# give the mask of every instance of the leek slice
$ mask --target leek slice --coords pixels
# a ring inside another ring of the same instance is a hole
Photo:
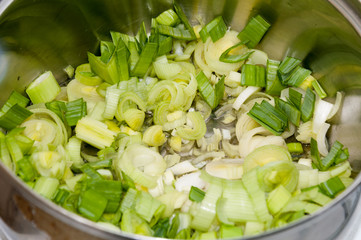
[[[177,132],[178,135],[184,139],[189,140],[197,140],[201,138],[205,135],[207,129],[206,126],[205,122],[202,116],[199,112],[188,112],[187,115],[187,121],[191,121],[191,126],[186,126],[188,125],[178,127],[176,128]]]
[[[52,73],[51,71],[48,71],[42,74],[37,78],[27,87],[26,92],[28,95],[33,104],[49,102],[55,99],[55,97],[59,94],[61,90],[59,85]]]
[[[276,161],[270,162],[263,166],[258,169],[258,178],[261,188],[267,192],[271,191],[281,184],[290,192],[293,192],[297,186],[298,182],[299,173],[296,167],[292,162],[286,161]]]
[[[173,81],[169,80],[162,80],[164,81],[160,81],[153,86],[149,93],[148,104],[151,105],[155,103],[160,100],[166,101],[170,101],[169,108],[170,106],[170,110],[175,110],[180,108],[184,103],[184,92],[182,87],[177,83]]]
[[[160,24],[169,26],[173,26],[177,24],[179,22],[179,18],[177,14],[171,9],[168,9],[156,17],[156,21]]]
[[[159,44],[155,43],[148,42],[142,51],[138,61],[134,67],[131,73],[132,76],[143,77],[146,73],[152,62],[154,57],[156,56],[158,49],[158,45]]]
[[[52,151],[44,151],[40,152],[36,152],[31,155],[30,159],[33,164],[37,170],[42,176],[46,177],[50,177],[60,179],[63,177],[65,171],[66,163],[63,158],[58,152]]]
[[[55,196],[56,195],[59,184],[59,180],[54,178],[46,177],[40,177],[36,182],[34,187],[34,191],[38,193],[48,199],[52,200]]]
[[[118,172],[122,171],[135,181],[134,182],[139,184],[148,188],[153,188],[157,185],[157,181],[158,177],[162,175],[166,168],[166,164],[162,156],[158,153],[142,145],[136,144],[132,144],[126,148],[124,152],[115,162],[115,168]]]
[[[136,93],[132,92],[124,92],[126,93],[122,93],[119,98],[120,99],[116,112],[115,111],[115,116],[118,121],[120,121],[124,120],[124,115],[127,110],[135,107],[134,104],[137,106],[144,112],[146,111],[146,105],[145,103]]]
[[[244,171],[245,173],[258,166],[263,166],[271,162],[279,161],[290,162],[292,161],[292,158],[289,152],[283,147],[278,146],[274,145],[268,145],[257,148],[245,157],[244,162],[244,167],[243,165]]]
[[[159,125],[154,125],[148,128],[147,128],[143,135],[143,142],[144,142],[150,146],[159,146],[163,145],[166,141],[167,139],[165,135],[162,130],[162,127]]]
[[[81,83],[85,85],[91,86],[95,86],[101,84],[103,81],[100,77],[95,75],[91,70],[90,64],[82,64],[77,67],[75,71],[75,79],[76,79]]]

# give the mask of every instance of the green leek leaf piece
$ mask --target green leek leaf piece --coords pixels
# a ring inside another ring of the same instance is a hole
[[[134,67],[134,68],[131,75],[133,76],[142,77],[145,75],[148,70],[148,69],[153,61],[154,57],[155,57],[158,50],[158,44],[156,43],[152,43],[148,42],[145,46],[142,52],[138,61]]]
[[[203,199],[205,195],[205,192],[198,188],[193,186],[191,186],[191,189],[189,193],[189,199],[192,201],[197,202],[201,202]]]
[[[189,22],[188,18],[187,17],[179,4],[175,1],[173,3],[174,9],[177,14],[179,18],[186,28],[190,33],[194,40],[196,39],[196,36],[194,32],[193,28]]]
[[[115,55],[118,68],[118,72],[119,78],[120,81],[124,81],[129,79],[129,68],[128,61],[130,54],[130,53],[127,47],[123,41],[121,40],[119,40],[114,53]]]
[[[108,202],[106,198],[99,193],[91,189],[89,190],[84,191],[79,195],[78,206],[78,210],[80,214],[89,219],[94,221],[98,221],[104,212],[106,208]]]
[[[216,108],[223,97],[224,91],[224,75],[216,84],[214,89],[208,79],[203,72],[202,70],[196,77],[196,78],[198,85],[198,89],[202,97],[212,109]]]
[[[69,197],[70,193],[68,190],[61,188],[60,188],[57,193],[54,199],[53,200],[56,204],[61,205],[65,202],[65,200]]]
[[[275,96],[279,96],[281,92],[285,87],[286,86],[283,86],[277,74],[280,63],[280,61],[269,59],[267,60],[266,75],[266,87],[265,92],[268,94]]]
[[[258,15],[257,16],[252,18],[247,24],[241,32],[237,36],[242,42],[247,41],[246,45],[247,45],[248,48],[254,48],[261,40],[271,25],[262,17],[262,16]]]
[[[241,85],[246,86],[266,87],[266,78],[265,80],[266,74],[265,69],[263,66],[247,64],[243,64],[241,72],[242,72],[241,79]]]
[[[115,49],[115,44],[114,46],[113,42],[103,41],[101,41],[100,45],[100,49],[101,55],[100,59],[105,63],[109,62],[110,59],[113,54]]]
[[[235,63],[247,60],[254,51],[248,51],[248,48],[246,48],[244,43],[242,42],[239,43],[229,48],[222,53],[219,59],[219,61],[229,63]],[[235,54],[237,55],[230,54],[231,51],[236,49],[242,47],[244,49],[243,54]]]
[[[281,63],[279,67],[279,72],[283,75],[285,75],[291,73],[301,62],[301,60],[299,59],[287,56]]]
[[[4,113],[0,111],[0,127],[4,128],[5,129],[10,130],[18,126],[19,125],[26,119],[33,114],[32,112],[25,108],[17,104],[16,104],[11,107]]]
[[[317,141],[315,139],[311,138],[310,146],[311,150],[311,155],[312,163],[317,169],[321,170],[321,161],[320,154],[319,154]]]
[[[118,72],[117,61],[115,55],[113,54],[109,61],[106,63],[104,63],[101,58],[102,57],[98,57],[93,54],[89,52],[88,53],[88,60],[91,67],[92,71],[96,74],[106,82],[113,85],[114,84],[119,82],[119,77]]]
[[[298,66],[292,71],[292,72],[290,76],[287,78],[286,79],[284,83],[290,86],[296,86],[296,87],[300,86],[307,77],[310,76],[311,72],[311,71],[302,67]]]
[[[224,36],[227,30],[227,28],[226,24],[225,24],[222,16],[218,16],[201,29],[201,30],[199,33],[201,38],[203,42],[206,42],[207,38],[210,36],[213,42],[215,42]]]
[[[75,71],[75,78],[81,83],[85,85],[91,86],[95,86],[98,85],[104,81],[98,76],[93,73],[91,69],[90,64],[82,64],[77,67]]]
[[[321,170],[324,171],[328,170],[328,168],[332,166],[335,162],[337,158],[342,152],[343,144],[337,141],[335,141],[335,142],[332,146],[327,156],[326,156],[322,159],[320,163],[321,166]]]
[[[159,45],[158,52],[157,56],[161,56],[167,54],[172,50],[173,46],[173,41],[172,37],[165,37],[165,39],[163,36],[159,37]]]
[[[342,182],[338,176],[331,178],[328,180],[319,184],[319,185],[321,192],[330,197],[333,198],[340,192],[344,190],[345,188],[344,184]]]
[[[297,142],[289,142],[291,143],[287,143],[287,148],[290,153],[299,153],[297,154],[303,153],[303,148],[301,143]]]
[[[143,21],[136,36],[136,40],[137,39],[141,50],[143,50],[148,40],[146,30],[145,24]]]
[[[314,92],[309,88],[306,91],[303,102],[300,109],[301,111],[301,118],[303,122],[307,122],[308,121],[312,118],[314,110],[316,97]]]
[[[29,157],[25,157],[15,163],[17,164],[17,169],[16,173],[24,182],[34,181],[38,174],[36,170],[33,166],[29,160]]]
[[[254,119],[256,121],[274,134],[276,135],[280,135],[287,128],[288,124],[288,120],[287,116],[283,112],[278,109],[274,107],[269,103],[264,100],[263,100],[261,104],[256,103],[253,107],[249,112],[248,115]]]
[[[87,105],[85,101],[84,102],[82,98],[75,100],[67,103],[66,106],[65,118],[68,125],[69,126],[75,126],[79,120],[83,117],[87,115]]]
[[[156,17],[156,20],[159,24],[164,25],[170,26],[174,26],[178,24],[180,20],[178,16],[174,10],[170,9],[168,9]]]
[[[286,114],[288,118],[295,126],[299,126],[301,116],[301,112],[295,107],[291,104],[279,98],[275,98],[276,108],[280,109],[282,111]]]
[[[293,88],[289,88],[289,96],[288,101],[293,104],[296,108],[300,110],[301,109],[302,95],[301,93],[294,89]]]
[[[328,96],[327,95],[327,94],[320,84],[317,80],[313,80],[315,81],[312,81],[312,85],[314,89],[320,98],[322,99]]]
[[[3,113],[7,112],[10,108],[16,104],[17,104],[21,107],[23,107],[25,108],[28,104],[30,100],[29,99],[18,92],[14,90],[13,90],[10,95],[6,102],[5,103],[2,107],[1,109],[1,113]]]
[[[164,25],[158,25],[158,29],[159,33],[164,35],[173,37],[174,39],[187,40],[191,41],[196,39],[194,35],[188,30],[183,29],[179,28],[172,27]]]

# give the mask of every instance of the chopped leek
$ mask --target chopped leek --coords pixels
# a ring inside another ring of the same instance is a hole
[[[286,114],[290,122],[292,122],[294,125],[299,126],[300,121],[301,117],[301,112],[295,107],[291,104],[287,102],[282,100],[282,99],[277,98],[275,99],[276,105],[276,107],[282,111]]]
[[[90,189],[90,190],[85,191],[80,194],[78,202],[78,209],[79,213],[83,215],[85,217],[94,221],[98,221],[103,213],[107,205],[107,199],[99,193],[95,191]]]
[[[60,93],[61,90],[59,85],[52,73],[53,72],[47,71],[34,80],[31,84],[27,87],[26,92],[28,95],[33,104],[42,103],[48,102],[54,100],[56,96]]]
[[[315,95],[312,91],[312,90],[308,88],[306,91],[306,93],[302,104],[300,109],[301,113],[301,117],[303,122],[308,122],[306,121],[310,120],[313,115],[313,113],[315,105],[315,99],[316,99]]]
[[[224,89],[224,77],[223,77],[215,84],[214,89],[208,79],[202,71],[196,77],[198,84],[198,89],[203,98],[208,104],[212,109],[216,108],[223,97]]]
[[[284,113],[267,102],[263,100],[261,104],[256,103],[253,107],[249,112],[248,115],[264,127],[273,133],[273,134],[278,135],[282,134],[288,125],[288,120],[287,115],[284,114]]]
[[[243,42],[241,42],[237,44],[227,49],[227,50],[223,52],[219,58],[220,61],[222,62],[229,63],[233,63],[240,62],[246,60],[250,57],[253,52],[254,51],[248,51],[248,49]],[[242,51],[242,54],[229,54],[232,52],[237,51]]]
[[[168,9],[156,17],[156,21],[160,24],[169,26],[173,26],[177,24],[179,21],[178,15],[171,9]]]
[[[211,37],[212,41],[215,42],[224,36],[227,30],[227,26],[226,26],[222,17],[223,16],[219,16],[214,19],[205,26],[203,27],[199,33],[201,38],[203,42],[206,42],[207,38],[210,37]]]
[[[279,61],[275,60],[268,59],[267,61],[266,74],[266,88],[265,92],[271,95],[280,95],[280,92],[285,88],[282,84],[279,78],[277,73],[280,63]]]
[[[158,44],[156,43],[152,43],[148,42],[144,47],[144,48],[141,53],[138,61],[134,67],[131,73],[131,75],[141,77],[143,77],[146,73],[152,62],[154,57],[155,57],[158,50]]]
[[[189,194],[189,199],[192,201],[197,202],[201,202],[203,199],[205,195],[205,192],[196,187],[192,186]]]
[[[312,86],[320,98],[322,99],[326,97],[327,97],[327,93],[324,90],[320,84],[317,80],[313,80],[315,81],[312,81]]]
[[[338,176],[336,176],[320,184],[320,189],[323,193],[332,198],[333,198],[340,192],[346,188]]]
[[[270,26],[270,24],[264,19],[260,15],[256,15],[258,16],[252,18],[247,24],[243,30],[239,33],[237,37],[243,42],[247,41],[246,45],[250,48],[253,48],[260,42],[264,35],[266,33]]]
[[[242,67],[242,74],[241,81],[241,85],[247,86],[266,87],[265,70],[266,69],[262,66],[248,64],[244,64]]]

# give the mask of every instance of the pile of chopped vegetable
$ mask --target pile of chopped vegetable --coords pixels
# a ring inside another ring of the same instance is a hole
[[[338,92],[334,104],[323,99],[328,96],[310,70],[303,67],[300,59],[288,55],[281,61],[269,59],[266,53],[255,48],[271,26],[261,15],[253,17],[241,32],[228,29],[222,17],[217,17],[205,26],[191,26],[180,6],[175,2],[174,8],[165,11],[152,20],[149,35],[143,22],[136,36],[111,31],[111,41],[100,41],[100,57],[88,52],[88,62],[75,68],[70,66],[65,69],[71,79],[65,87],[60,87],[51,71],[43,73],[26,88],[28,98],[14,91],[1,109],[0,125],[4,131],[0,133],[0,155],[2,162],[36,192],[68,210],[96,222],[110,231],[120,231],[164,238],[199,239],[229,238],[253,235],[287,224],[319,210],[352,183],[348,150],[338,140],[329,147],[326,134],[331,125],[327,122],[337,113],[342,101],[342,93]]]

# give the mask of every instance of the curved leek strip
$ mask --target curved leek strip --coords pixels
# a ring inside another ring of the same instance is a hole
[[[91,86],[95,86],[101,84],[103,81],[100,77],[94,74],[91,70],[90,64],[88,62],[87,64],[83,64],[78,66],[75,71],[75,79],[76,79],[81,83],[85,85]]]
[[[67,87],[68,101],[72,101],[76,100],[80,98],[84,98],[82,99],[87,102],[87,108],[88,112],[91,112],[91,110],[95,105],[96,103],[100,101],[104,101],[104,98],[98,94],[97,90],[97,86],[88,86],[81,83],[75,79],[71,81],[70,81]]]
[[[184,125],[185,124],[187,119],[186,114],[185,112],[181,111],[176,111],[168,114],[167,117],[168,122],[164,123],[163,126],[162,125],[164,131],[168,131]]]
[[[158,125],[154,125],[148,128],[147,128],[143,135],[143,142],[144,142],[150,146],[159,146],[163,145],[166,141],[167,139],[164,133],[163,134],[162,126]]]
[[[318,132],[322,126],[322,124],[326,122],[327,119],[331,112],[334,105],[330,103],[320,99],[317,99],[315,105],[315,107],[313,115],[313,122],[312,129],[314,133],[318,133]]]
[[[249,147],[249,151],[251,151],[257,148],[267,145],[273,145],[280,146],[286,148],[286,143],[284,139],[280,136],[277,136],[272,135],[268,136],[255,136],[253,137],[248,145]]]
[[[232,158],[236,158],[239,157],[239,152],[238,150],[239,146],[237,145],[232,144],[228,141],[230,140],[222,140],[222,146],[224,151],[226,155],[227,156]]]
[[[339,109],[340,109],[343,97],[343,94],[342,93],[338,91],[336,94],[336,97],[335,102],[332,109],[331,110],[331,111],[327,117],[327,120],[333,118],[331,117],[335,116]]]
[[[24,134],[26,136],[33,140],[34,140],[34,146],[41,145],[45,145],[52,144],[56,146],[56,145],[61,144],[57,135],[59,130],[57,125],[52,121],[44,118],[45,119],[31,119],[26,121],[21,124],[21,127],[25,127]]]
[[[166,168],[166,164],[162,156],[158,153],[145,146],[137,144],[132,144],[127,147],[121,157],[115,161],[115,168],[119,173],[122,171],[131,178],[132,178],[134,182],[148,188],[153,188],[157,186],[157,181],[158,177],[162,175]]]
[[[327,123],[323,123],[320,128],[317,134],[317,143],[319,152],[322,156],[326,156],[327,155],[329,151],[328,150],[328,143],[326,138],[326,134],[330,126],[331,125]]]
[[[189,83],[184,89],[185,100],[184,103],[184,109],[187,110],[190,108],[196,95],[197,91],[197,81],[193,74],[188,74],[190,75],[190,79]]]
[[[144,112],[140,110],[135,108],[131,108],[124,112],[123,116],[125,121],[128,125],[130,127],[134,130],[137,131],[141,128],[144,122],[145,117],[145,113]]]
[[[146,111],[146,104],[136,93],[132,92],[125,92],[120,95],[120,99],[115,116],[118,121],[120,121],[124,120],[124,114],[127,109],[134,107],[131,105],[129,107],[129,101],[130,103],[130,104],[134,103],[135,104],[144,112]]]
[[[258,179],[262,188],[267,192],[269,192],[276,188],[279,185],[283,185],[289,192],[293,192],[296,188],[298,184],[299,173],[295,165],[290,161],[279,160],[281,161],[273,161],[269,162],[258,169]]]
[[[264,52],[259,50],[253,49],[252,52],[253,52],[247,60],[246,63],[249,64],[256,65],[260,65],[267,66],[268,54]]]
[[[106,119],[113,119],[115,115],[119,101],[121,93],[122,93],[121,90],[116,88],[116,85],[112,85],[114,86],[107,87],[106,92],[105,99],[106,103],[105,108],[103,113],[103,117]]]
[[[199,112],[188,112],[187,115],[187,123],[188,121],[192,124],[189,127],[189,125],[178,127],[176,128],[177,132],[178,135],[184,139],[189,140],[197,140],[203,137],[205,134],[207,130],[205,122],[202,116]]]
[[[261,88],[260,87],[248,86],[247,88],[243,90],[239,96],[238,96],[233,104],[233,108],[237,110],[239,110],[243,103],[253,94],[261,90]]]
[[[283,147],[278,146],[274,145],[267,145],[258,148],[253,151],[245,157],[244,162],[244,167],[243,165],[244,171],[246,174],[248,172],[252,169],[258,166],[263,166],[271,162],[280,161],[289,162],[293,161],[292,160],[290,153]]]
[[[290,122],[289,121],[288,128],[288,129],[281,134],[281,137],[285,139],[286,139],[294,135],[296,131],[296,126]]]
[[[201,113],[204,119],[208,119],[210,116],[212,112],[212,111],[211,107],[203,100],[199,97],[197,96],[195,99],[195,107],[197,111]]]
[[[41,152],[36,152],[32,154],[30,158],[33,164],[41,176],[57,178],[57,179],[61,179],[63,177],[66,165],[66,162],[65,162],[60,154],[54,151],[43,151]]]
[[[155,72],[159,79],[170,79],[177,75],[177,74],[181,72],[182,69],[180,65],[176,63],[164,63],[155,61],[154,63],[153,61],[153,65]]]
[[[170,108],[171,110],[175,110],[179,108],[183,105],[184,101],[184,94],[183,89],[180,85],[173,81],[169,80],[164,80],[155,84],[153,88],[150,90],[149,95],[148,101],[150,105],[154,104],[158,101],[161,100],[166,101],[170,101]]]
[[[170,111],[169,107],[170,103],[169,101],[163,101],[159,103],[158,103],[153,113],[153,118],[154,124],[159,125],[164,125],[167,121],[168,123],[167,116],[170,112]]]
[[[223,160],[213,161],[207,164],[205,168],[206,172],[212,176],[224,179],[228,179],[230,180],[237,179],[241,179],[243,175],[243,159],[221,159]]]
[[[33,108],[29,108],[30,111],[34,113],[34,115],[28,120],[33,119],[40,119],[45,118],[45,116],[50,118],[54,121],[56,126],[58,129],[56,130],[57,132],[56,136],[53,142],[54,145],[60,145],[58,144],[65,146],[67,142],[68,138],[68,133],[66,128],[62,120],[53,112],[52,111],[45,108],[37,108],[34,104]],[[25,121],[24,124],[26,123]]]
[[[243,61],[235,63],[227,63],[219,61],[219,59],[223,52],[229,48],[239,43],[239,39],[237,37],[238,32],[232,31],[227,31],[224,37],[220,39],[216,42],[212,42],[209,38],[204,45],[204,58],[206,63],[210,69],[218,74],[223,75],[227,75],[231,71],[236,71],[243,65]]]
[[[260,135],[260,134],[268,136],[270,135],[270,132],[263,127],[258,127],[248,131],[240,138],[239,143],[239,152],[241,157],[244,157],[254,150],[255,149],[250,149],[250,144],[255,135]]]
[[[202,41],[199,41],[196,46],[194,56],[194,60],[196,65],[205,72],[207,72],[211,73],[212,71],[212,70],[206,63],[204,59],[204,45]]]
[[[252,118],[247,114],[242,114],[238,119],[235,130],[238,141],[240,141],[243,136],[248,132],[253,129],[260,127],[260,125]]]
[[[61,90],[59,85],[52,73],[51,71],[47,71],[34,80],[31,84],[27,87],[26,92],[33,103],[34,104],[49,102],[55,99],[55,97],[59,94]]]
[[[195,165],[204,161],[211,160],[215,160],[213,161],[219,160],[224,157],[225,157],[225,153],[223,151],[219,151],[215,152],[216,151],[212,152],[208,152],[203,154],[192,160],[192,164],[194,164]]]

